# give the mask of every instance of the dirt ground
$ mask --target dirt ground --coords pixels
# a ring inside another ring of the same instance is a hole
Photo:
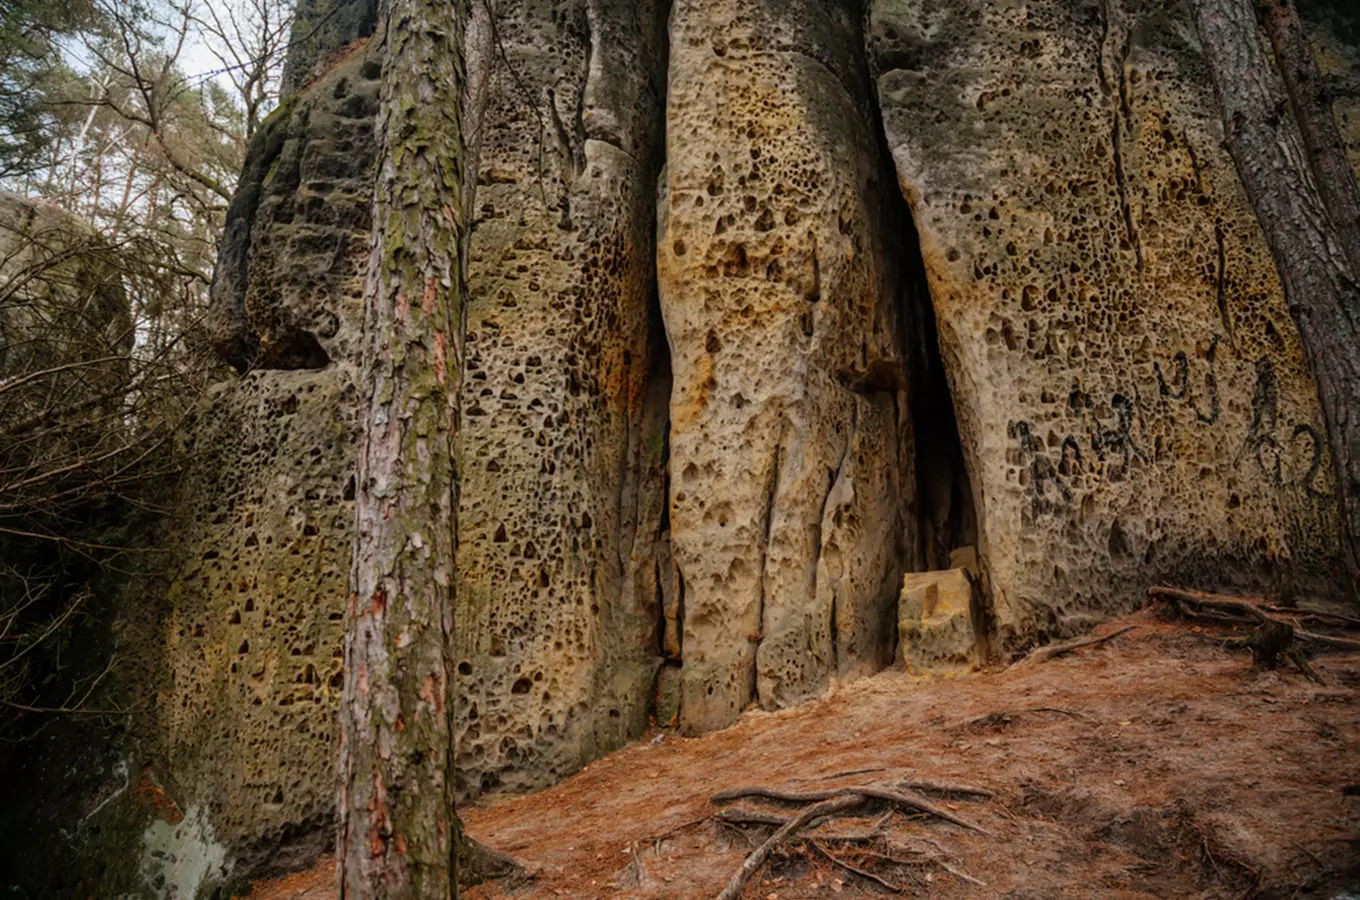
[[[753,784],[802,790],[913,779],[959,782],[993,790],[995,798],[935,797],[937,802],[991,832],[988,836],[934,820],[878,810],[816,827],[810,834],[864,833],[879,823],[884,834],[871,844],[796,842],[757,873],[744,896],[761,900],[887,895],[888,887],[851,871],[868,871],[909,897],[1031,900],[1055,898],[1343,898],[1360,885],[1360,796],[1343,795],[1343,787],[1360,783],[1360,656],[1315,657],[1320,685],[1292,669],[1255,671],[1247,654],[1226,649],[1206,631],[1162,622],[1146,611],[1102,627],[1102,633],[1133,623],[1136,631],[1046,663],[932,681],[890,672],[840,688],[821,701],[777,713],[749,712],[731,729],[691,740],[659,731],[593,764],[558,786],[537,794],[493,799],[462,811],[470,834],[540,870],[531,882],[478,886],[470,898],[714,898],[751,849],[773,831],[767,827],[737,828],[712,820],[711,794]],[[334,872],[328,859],[314,870],[256,886],[256,900],[332,900]],[[789,810],[745,799],[744,808]]]

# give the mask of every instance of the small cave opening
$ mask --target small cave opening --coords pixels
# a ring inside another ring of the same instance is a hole
[[[907,361],[907,403],[913,437],[915,485],[914,544],[905,548],[904,570],[928,571],[964,567],[977,569],[976,557],[960,551],[972,548],[977,552],[979,537],[974,497],[946,365],[941,352],[939,332],[919,236],[910,207],[900,191],[884,187],[884,221],[889,230],[888,249],[899,264],[897,293],[902,350]],[[894,166],[881,119],[876,116],[877,135],[884,168],[891,172]],[[896,186],[896,178],[888,177],[887,185]]]
[[[907,268],[904,289],[910,360],[909,400],[916,455],[915,461],[918,558],[924,570],[950,569],[968,562],[957,558],[956,551],[977,547],[978,537],[976,511],[951,390],[940,349],[937,324],[916,233],[909,221],[903,250]]]
[[[914,509],[907,513],[914,533],[903,550],[902,568],[907,571],[926,571],[965,567],[976,571],[982,561],[965,549],[979,550],[979,532],[975,501],[946,364],[941,351],[939,332],[918,230],[908,200],[901,191],[877,93],[876,70],[885,60],[872,58],[873,41],[861,33],[861,45],[872,49],[864,64],[871,121],[877,145],[880,175],[870,183],[879,193],[886,251],[896,263],[896,291],[901,349],[906,362],[906,399],[914,456]],[[864,1],[848,0],[859,11],[861,28],[866,24]]]

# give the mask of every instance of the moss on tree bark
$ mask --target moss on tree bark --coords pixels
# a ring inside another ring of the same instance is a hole
[[[345,680],[341,711],[338,876],[340,898],[446,898],[454,896],[463,839],[455,811],[451,717],[454,554],[457,509],[453,438],[458,422],[456,401],[463,360],[460,246],[463,175],[461,113],[464,80],[462,38],[468,0],[385,0],[380,16],[385,40],[372,244],[365,307],[364,406],[357,463],[355,535],[345,641]]]

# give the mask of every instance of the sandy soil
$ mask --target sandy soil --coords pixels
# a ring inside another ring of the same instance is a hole
[[[751,712],[729,730],[691,740],[660,732],[594,763],[568,781],[538,794],[485,801],[462,812],[470,834],[541,871],[528,883],[483,885],[468,894],[477,900],[505,897],[712,898],[770,828],[736,828],[712,820],[712,793],[751,784],[803,789],[915,779],[961,782],[992,789],[993,800],[947,797],[937,802],[992,832],[990,836],[894,812],[873,845],[820,844],[839,859],[915,896],[937,898],[1335,898],[1360,884],[1360,796],[1343,796],[1343,786],[1360,782],[1360,657],[1318,656],[1319,685],[1293,670],[1256,671],[1245,653],[1226,650],[1208,633],[1141,613],[1103,627],[1140,626],[1109,643],[1045,663],[948,680],[924,680],[891,671],[841,688],[821,701],[778,713]],[[764,900],[890,894],[888,889],[833,862],[806,841],[775,856],[749,886],[746,897]],[[317,869],[258,885],[252,897],[270,900],[331,900],[334,896],[331,864],[324,860]],[[882,810],[822,825],[812,833],[863,833],[883,818]],[[746,807],[778,808],[742,800]]]

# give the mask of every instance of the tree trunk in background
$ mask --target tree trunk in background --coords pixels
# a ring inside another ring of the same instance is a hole
[[[1226,142],[1268,242],[1315,378],[1337,471],[1342,515],[1353,562],[1360,559],[1360,289],[1311,170],[1304,138],[1293,116],[1283,114],[1290,106],[1278,73],[1265,51],[1250,0],[1193,0],[1199,33],[1210,64],[1224,122]]]
[[[1256,0],[1258,15],[1273,45],[1275,58],[1307,150],[1311,169],[1320,191],[1322,202],[1329,214],[1353,274],[1360,271],[1360,192],[1337,125],[1327,87],[1319,73],[1312,49],[1304,33],[1294,0]]]
[[[460,245],[463,176],[460,119],[464,77],[462,52],[468,0],[384,0],[385,40],[371,259],[366,293],[364,374],[360,384],[367,397],[358,448],[355,536],[345,643],[345,678],[342,704],[337,872],[340,898],[448,898],[456,895],[456,856],[463,852],[463,836],[454,808],[453,750],[450,723],[454,677],[452,653],[456,480],[452,450],[462,355]]]

